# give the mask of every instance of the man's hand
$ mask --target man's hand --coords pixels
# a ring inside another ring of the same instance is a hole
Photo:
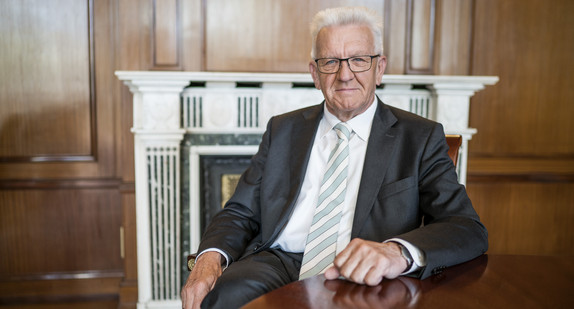
[[[384,278],[392,279],[397,277],[406,270],[407,262],[401,255],[401,251],[399,245],[393,242],[383,243],[363,240],[356,238],[351,241],[344,250],[337,255],[334,262],[334,266],[328,269],[324,274],[326,279],[330,280],[338,278],[342,276],[347,279],[360,284],[366,284],[370,286],[378,285]]]
[[[222,273],[221,264],[222,255],[217,252],[211,251],[203,254],[201,256],[197,261],[190,274],[181,292],[182,308],[189,309],[195,309],[200,308],[201,303],[205,297],[211,290],[215,284],[216,281],[221,274]]]

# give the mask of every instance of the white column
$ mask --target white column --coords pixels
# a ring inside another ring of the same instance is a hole
[[[452,82],[445,83],[437,82],[427,87],[432,91],[435,98],[435,111],[434,119],[439,123],[443,124],[446,134],[458,134],[462,135],[462,144],[459,153],[459,162],[457,166],[460,183],[466,184],[466,180],[468,160],[468,142],[478,130],[469,127],[470,103],[470,98],[478,91],[484,88],[484,83],[460,82],[462,83]]]
[[[118,75],[129,87],[134,96],[133,116],[134,122],[133,128],[135,148],[136,213],[137,227],[138,283],[138,308],[149,308],[168,303],[179,302],[181,253],[180,255],[180,147],[185,131],[180,124],[180,94],[188,83],[188,80],[148,80],[135,77]]]

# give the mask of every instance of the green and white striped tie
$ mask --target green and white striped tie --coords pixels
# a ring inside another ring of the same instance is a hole
[[[349,160],[349,147],[348,143],[352,131],[346,123],[340,122],[334,128],[338,137],[338,141],[331,153],[327,165],[327,170],[325,174],[321,185],[318,202],[306,243],[299,279],[304,279],[324,272],[329,266],[333,264],[336,252],[336,247],[339,225],[342,213],[342,205],[345,198],[347,183],[347,179]]]

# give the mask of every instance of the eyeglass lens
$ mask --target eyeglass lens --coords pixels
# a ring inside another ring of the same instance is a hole
[[[335,73],[339,70],[341,65],[341,61],[347,61],[348,64],[351,71],[356,72],[360,72],[369,70],[371,66],[372,62],[372,56],[359,56],[345,59],[331,58],[325,58],[316,60],[319,68],[322,73]]]

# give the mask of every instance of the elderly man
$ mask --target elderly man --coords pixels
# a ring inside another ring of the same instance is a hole
[[[213,218],[202,239],[196,263],[181,293],[184,308],[228,308],[241,306],[260,295],[293,281],[320,274],[329,279],[343,278],[360,284],[377,285],[384,279],[409,274],[423,279],[447,266],[463,262],[483,254],[488,248],[487,232],[475,212],[463,186],[458,183],[454,166],[447,153],[448,149],[442,125],[386,105],[375,96],[375,88],[380,83],[386,64],[382,48],[382,24],[378,16],[365,8],[338,8],[318,12],[312,23],[313,47],[309,67],[315,86],[322,91],[325,101],[321,104],[274,117],[269,122],[258,151],[240,180],[235,193],[220,213]]]

